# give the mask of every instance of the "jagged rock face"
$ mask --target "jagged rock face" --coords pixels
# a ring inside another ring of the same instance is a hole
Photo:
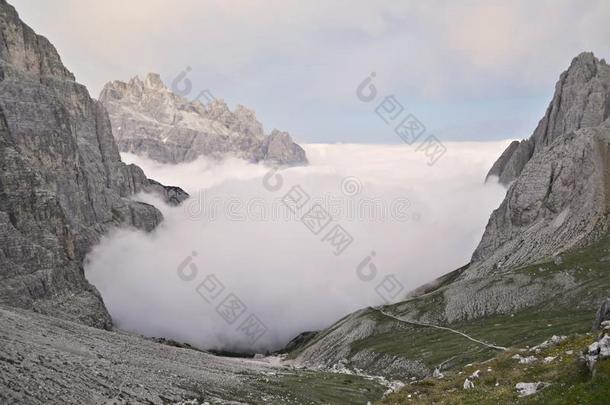
[[[500,207],[493,212],[481,241],[473,255],[471,269],[464,274],[470,276],[494,269],[508,269],[558,254],[570,248],[583,245],[593,240],[607,228],[609,171],[608,153],[610,140],[610,67],[589,53],[584,53],[574,59],[569,69],[562,74],[549,109],[530,139],[519,143],[512,143],[496,163],[489,174],[499,174],[503,183],[512,182]]]
[[[138,167],[122,163],[111,130],[110,122],[103,106],[91,99],[85,87],[75,82],[74,76],[64,67],[53,45],[22,22],[13,7],[0,0],[0,279],[0,303],[27,308],[101,327],[110,327],[111,321],[98,292],[86,281],[81,263],[88,250],[108,227],[120,224],[132,225],[145,230],[152,230],[162,219],[161,213],[153,206],[131,200],[132,195],[140,191],[158,191],[170,200],[176,191],[149,181]],[[179,198],[187,198],[183,191]]]
[[[519,177],[526,164],[534,154],[543,150],[564,134],[585,128],[598,126],[610,116],[610,68],[604,60],[599,60],[591,52],[585,52],[574,58],[568,70],[562,73],[556,85],[554,95],[545,115],[541,120],[530,139],[511,143],[504,153],[492,167],[488,176],[497,176],[502,184],[507,185]]]
[[[221,157],[225,155],[232,155],[255,162],[263,161],[284,165],[301,165],[307,163],[305,152],[299,145],[295,144],[287,133],[274,130],[269,136],[265,135],[261,124],[256,118],[254,112],[242,106],[237,106],[233,113],[222,100],[215,100],[205,105],[197,101],[191,101],[174,93],[164,85],[158,74],[149,73],[143,81],[136,77],[127,82],[115,81],[106,84],[98,99],[107,107],[116,139],[120,150],[146,156],[164,163],[176,163],[190,161],[200,156]]]
[[[606,124],[598,127],[584,129],[561,136],[550,146],[533,157],[524,168],[519,178],[513,183],[500,207],[493,212],[481,241],[472,258],[473,266],[482,265],[486,268],[507,269],[558,254],[568,249],[585,244],[595,238],[599,228],[605,228],[608,211],[608,152],[610,140],[610,126]]]

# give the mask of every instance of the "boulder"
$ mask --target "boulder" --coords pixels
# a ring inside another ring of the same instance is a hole
[[[522,397],[532,395],[534,394],[547,385],[542,382],[538,382],[532,383],[519,382],[521,383],[517,383],[515,387],[517,391],[519,396]]]
[[[606,321],[610,321],[610,299],[606,299],[601,305],[596,314],[596,317],[593,326],[593,330],[598,330],[602,327],[602,323]]]

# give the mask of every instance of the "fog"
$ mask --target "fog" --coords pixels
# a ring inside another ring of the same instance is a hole
[[[256,352],[278,349],[299,332],[324,328],[345,315],[360,308],[399,300],[414,288],[467,263],[482,234],[490,214],[500,204],[506,189],[495,183],[483,183],[487,171],[509,141],[481,143],[446,143],[447,153],[431,166],[425,155],[408,146],[356,145],[305,145],[310,165],[277,171],[233,158],[217,161],[202,158],[186,164],[164,165],[130,154],[123,154],[124,161],[140,165],[151,179],[184,188],[192,196],[179,207],[170,207],[151,195],[139,195],[134,198],[158,206],[166,220],[151,234],[131,229],[117,229],[107,234],[88,256],[85,265],[86,277],[99,289],[117,327],[149,336],[172,338],[201,348]]]

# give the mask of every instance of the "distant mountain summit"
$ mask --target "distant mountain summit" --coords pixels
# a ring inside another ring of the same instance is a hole
[[[231,155],[254,162],[266,161],[273,164],[288,165],[302,165],[307,163],[305,151],[293,141],[288,133],[274,130],[269,135],[265,135],[262,124],[257,120],[254,112],[240,105],[232,112],[223,100],[215,100],[205,105],[198,101],[192,101],[174,93],[164,85],[158,74],[149,73],[144,80],[134,77],[129,82],[113,81],[106,84],[101,92],[99,100],[108,111],[119,150],[147,156],[152,159],[165,163],[176,163],[190,161],[200,156],[220,157],[224,155]]]

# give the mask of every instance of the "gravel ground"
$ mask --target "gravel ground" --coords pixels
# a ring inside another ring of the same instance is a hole
[[[170,404],[188,400],[197,400],[189,403],[293,403],[299,399],[277,392],[277,388],[266,390],[277,380],[285,376],[295,376],[298,372],[278,362],[219,357],[203,352],[160,344],[139,336],[119,331],[110,332],[24,310],[0,306],[0,404]]]

